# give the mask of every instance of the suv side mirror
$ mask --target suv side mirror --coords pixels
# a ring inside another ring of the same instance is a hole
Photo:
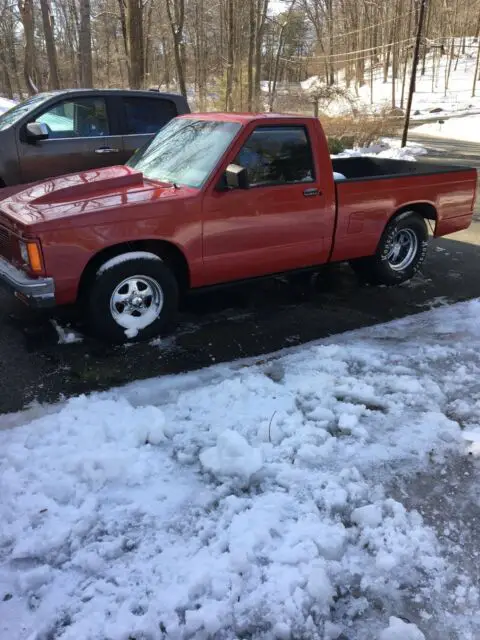
[[[243,167],[239,165],[233,164],[229,164],[226,169],[225,174],[225,182],[228,189],[248,189],[248,183],[247,170]]]
[[[49,129],[47,125],[43,123],[33,122],[26,125],[26,136],[28,142],[33,143],[43,140],[47,139],[49,136]]]

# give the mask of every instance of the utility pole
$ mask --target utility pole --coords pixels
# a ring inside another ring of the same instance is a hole
[[[476,85],[479,78],[480,58],[480,39],[479,37],[476,60],[476,64],[474,73],[473,84],[472,93],[472,97],[475,97],[476,93]]]
[[[412,64],[412,69],[410,83],[404,127],[401,146],[405,148],[407,141],[413,95],[415,91],[416,75],[419,59],[420,46],[425,16],[425,12],[427,0],[420,0],[420,9],[414,53]]]

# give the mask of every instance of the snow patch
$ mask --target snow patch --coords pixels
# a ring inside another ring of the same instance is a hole
[[[5,112],[12,108],[16,104],[14,101],[1,97],[0,98],[0,115]]]
[[[468,116],[448,119],[422,125],[413,129],[413,132],[422,135],[472,142],[480,142],[480,115],[472,115]]]
[[[248,484],[252,475],[261,469],[263,462],[261,451],[250,446],[244,437],[235,431],[230,430],[226,430],[218,436],[216,446],[207,449],[200,454],[200,460],[204,468],[212,473],[220,480],[231,477],[237,477]]]
[[[131,252],[127,252],[114,257],[110,259],[101,266],[98,271],[96,275],[100,275],[106,271],[118,265],[131,260],[146,259],[161,261],[160,257],[150,252],[138,251]]]
[[[58,344],[68,344],[79,343],[83,341],[83,336],[76,331],[63,328],[55,319],[52,319],[51,322],[57,333],[58,337]]]
[[[415,624],[407,623],[400,619],[392,616],[389,621],[389,625],[387,629],[383,630],[378,637],[378,640],[426,640],[424,635]]]
[[[52,409],[0,418],[0,568],[0,637],[18,640],[34,635],[72,640],[79,638],[154,638],[162,633],[178,640],[247,637],[258,640],[306,637],[335,640],[343,636],[363,640],[393,640],[399,628],[402,639],[421,640],[418,628],[388,616],[421,611],[432,638],[474,639],[480,624],[478,591],[458,568],[448,563],[433,530],[387,491],[394,477],[429,470],[432,461],[465,452],[465,432],[470,439],[480,423],[480,405],[475,392],[479,371],[480,301],[471,301],[311,344],[278,356],[265,362],[224,365],[199,372],[144,381],[104,393],[74,398]]]

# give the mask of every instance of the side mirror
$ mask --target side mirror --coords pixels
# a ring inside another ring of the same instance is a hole
[[[247,189],[248,185],[247,170],[243,167],[239,165],[233,164],[229,164],[226,169],[225,174],[225,182],[228,189]]]
[[[26,136],[28,142],[33,143],[47,139],[49,136],[49,129],[47,125],[42,123],[33,122],[26,125]]]

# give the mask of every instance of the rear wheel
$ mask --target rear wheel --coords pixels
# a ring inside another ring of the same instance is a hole
[[[414,212],[408,212],[393,219],[387,226],[382,236],[376,252],[373,256],[360,259],[351,262],[352,267],[362,279],[373,284],[395,285],[406,281],[412,278],[421,266],[425,258],[428,244],[428,232],[424,218]]]
[[[129,340],[147,340],[164,332],[173,321],[178,305],[178,287],[176,279],[169,267],[158,256],[145,252],[135,252],[114,258],[100,268],[86,296],[85,304],[88,324],[92,332],[103,340],[119,343]]]

